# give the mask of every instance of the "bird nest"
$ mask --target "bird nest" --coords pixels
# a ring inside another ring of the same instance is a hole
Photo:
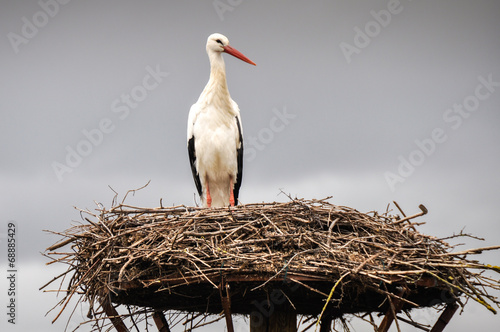
[[[342,318],[346,313],[367,317],[363,313],[394,311],[397,301],[401,310],[407,312],[415,308],[459,303],[463,306],[469,299],[475,300],[494,313],[500,302],[486,290],[500,290],[500,281],[487,276],[486,270],[500,272],[500,267],[481,264],[467,256],[495,249],[500,246],[458,251],[444,240],[417,232],[413,217],[426,213],[424,206],[420,214],[408,217],[373,212],[366,214],[347,207],[334,205],[325,200],[292,199],[285,203],[248,204],[229,208],[196,208],[183,206],[152,208],[140,208],[122,204],[106,209],[99,205],[95,212],[83,210],[84,223],[57,234],[64,238],[44,254],[55,263],[69,264],[68,270],[43,287],[58,279],[69,278],[64,298],[59,303],[62,308],[56,318],[63,312],[72,297],[89,303],[89,320],[97,331],[106,327],[105,316],[128,317],[135,326],[138,314],[151,315],[160,312],[215,314],[226,313],[230,302],[230,313],[237,314],[270,313],[271,308],[286,304],[300,316]],[[115,307],[128,308],[122,314],[115,311]],[[72,250],[60,251],[67,244]],[[413,326],[419,324],[408,319]]]

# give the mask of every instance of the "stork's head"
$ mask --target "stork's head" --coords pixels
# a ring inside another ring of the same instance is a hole
[[[209,55],[215,53],[220,53],[224,52],[229,54],[241,60],[253,65],[257,65],[237,50],[229,46],[229,42],[228,38],[223,35],[219,33],[214,33],[208,37],[206,47],[207,52]]]

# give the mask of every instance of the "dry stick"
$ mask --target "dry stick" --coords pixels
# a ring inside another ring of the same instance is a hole
[[[256,220],[252,220],[238,227],[233,230],[223,238],[220,242],[223,242],[229,237],[233,234],[241,229],[246,227],[256,222]]]
[[[481,295],[477,290],[476,288],[472,286],[468,279],[465,277],[461,271],[459,271],[460,274],[466,283],[473,292],[477,297],[477,301],[482,304],[489,310],[495,314],[497,313],[495,309],[484,300]]]
[[[316,325],[315,332],[320,324],[321,320],[321,319],[327,307],[327,306],[331,299],[336,288],[342,280],[345,277],[351,273],[352,272],[348,272],[344,274],[336,281],[336,282],[332,288],[324,306],[317,320]]]
[[[79,305],[83,300],[83,299],[81,296],[77,301],[77,302],[74,307],[70,314],[67,322],[65,327],[65,331],[66,331],[70,322],[70,321]]]
[[[394,294],[382,289],[378,288],[378,285],[377,285],[370,288],[374,290],[374,291],[378,293],[383,294],[390,297],[406,303],[416,308],[419,308],[420,306],[414,302],[411,301],[401,296]]]
[[[40,291],[49,285],[53,282],[57,280],[63,276],[64,276],[70,272],[76,269],[76,267],[71,267],[66,271],[55,277],[51,280],[39,288]]]
[[[288,301],[291,307],[295,310],[296,310],[296,308],[292,301],[291,300],[286,294],[283,290],[280,290],[281,292],[285,297]]]
[[[221,316],[215,318],[210,321],[203,323],[199,323],[202,321],[206,319],[210,315],[207,315],[204,317],[197,323],[195,325],[193,328],[193,330],[204,326],[212,324],[221,320],[225,317]]]
[[[473,293],[468,292],[463,288],[453,284],[444,279],[429,271],[426,272],[452,287],[449,288],[454,288],[465,294],[470,298],[474,300],[484,306],[489,310],[496,314],[496,310],[494,309],[487,303],[483,300],[474,297]],[[471,291],[476,292],[476,290],[474,287]]]
[[[51,257],[49,258],[53,260],[51,261],[46,263],[47,266],[56,263],[65,263],[69,258],[74,256],[76,254],[74,253],[62,253],[54,252],[50,252],[47,254],[42,254],[46,257],[49,257],[46,255],[64,255],[64,256],[57,259]]]
[[[282,235],[284,235],[284,233],[277,227],[275,223],[270,220],[265,214],[261,214],[261,216],[265,218],[267,222],[268,221],[274,228],[274,229]]]
[[[314,321],[312,322],[301,331],[301,332],[305,332],[307,331],[316,324],[316,321]]]
[[[132,257],[130,257],[128,261],[124,264],[120,270],[118,278],[118,282],[121,282],[123,279],[123,275],[125,271],[125,269],[134,259],[133,255]]]
[[[323,296],[328,297],[328,294],[322,292],[304,283],[303,283],[296,279],[291,277],[288,277],[290,280],[301,285],[306,288]]]
[[[79,282],[75,285],[74,285],[72,290],[70,294],[68,295],[63,307],[59,313],[54,319],[52,322],[53,323],[58,319],[66,307],[78,287],[83,281],[87,274],[92,271],[92,270],[99,261],[96,261],[92,266],[81,278]]]
[[[440,277],[436,274],[430,271],[424,270],[424,272],[428,273],[433,276],[439,280],[452,287],[457,289],[465,294],[469,297],[482,305],[495,314],[496,314],[496,310],[483,299],[477,291],[477,289],[471,285],[467,278],[460,272],[458,273],[462,274],[462,276],[464,280],[469,287],[469,288],[477,297],[478,298],[473,297],[475,296],[469,292],[468,292],[463,288],[453,284],[444,279]]]
[[[356,274],[368,263],[372,261],[374,259],[379,257],[384,252],[380,252],[376,254],[371,256],[367,259],[354,270],[353,273]]]
[[[494,246],[479,248],[470,249],[458,252],[454,252],[444,253],[439,256],[456,256],[470,254],[475,253],[473,254],[478,254],[482,252],[483,251],[495,250],[500,249],[500,245],[496,245],[498,246]]]
[[[55,244],[51,246],[46,249],[48,251],[52,251],[60,248],[72,242],[77,238],[73,236],[72,236],[68,238],[67,239]]]
[[[333,228],[335,225],[340,219],[338,216],[330,225],[328,229],[328,234],[327,247],[330,247],[331,245],[331,240],[332,232]],[[329,211],[328,221],[330,221],[330,213]]]
[[[396,201],[393,201],[393,202],[403,216],[404,217],[406,217],[406,215],[399,205]]]
[[[128,195],[128,194],[132,192],[134,195],[136,191],[143,189],[149,185],[151,181],[150,179],[146,184],[139,188],[127,191],[127,192],[124,197],[122,201],[122,205],[126,199]]]
[[[217,288],[217,287],[206,275],[198,266],[195,262],[191,261],[191,262],[196,268],[200,273],[203,278],[204,278],[210,283],[215,287],[213,288]],[[186,253],[192,256],[193,258],[198,259],[192,255],[188,253]],[[204,262],[200,260],[201,263],[206,264]]]
[[[395,321],[398,332],[401,332],[396,314],[396,311],[400,311],[404,303],[398,299],[396,305],[393,303],[391,294],[387,291],[387,288],[384,283],[385,290],[387,293],[387,299],[389,303],[389,309],[386,313],[377,331],[380,332],[387,332],[391,325],[393,320]],[[403,288],[399,293],[398,297],[402,298],[407,291]]]
[[[397,316],[397,319],[400,320],[421,330],[428,332],[430,331],[429,328],[430,327],[429,325],[421,324],[409,319],[399,316]]]
[[[255,291],[255,290],[260,288],[264,286],[269,282],[278,276],[284,269],[288,267],[288,266],[294,258],[301,254],[303,254],[307,252],[315,251],[317,249],[309,249],[295,254],[292,258],[290,258],[284,266],[273,276],[272,277],[262,284],[252,289],[251,290],[251,291]]]
[[[419,207],[421,211],[421,212],[418,213],[393,222],[393,225],[397,225],[402,223],[406,221],[417,217],[422,216],[428,213],[428,211],[426,207],[424,205],[420,204]]]

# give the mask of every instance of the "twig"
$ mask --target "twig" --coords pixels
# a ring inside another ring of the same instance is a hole
[[[343,279],[345,277],[350,274],[350,272],[346,272],[348,273],[343,274],[337,281],[332,288],[328,297],[318,318],[315,331],[316,331],[321,321],[321,319],[327,307],[327,306],[331,299],[337,287]]]

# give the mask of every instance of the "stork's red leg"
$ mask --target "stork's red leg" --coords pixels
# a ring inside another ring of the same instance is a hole
[[[234,191],[234,186],[232,178],[230,181],[230,198],[229,200],[230,206],[235,206]]]
[[[212,199],[210,193],[208,182],[208,179],[206,182],[206,201],[207,207],[211,207]]]

